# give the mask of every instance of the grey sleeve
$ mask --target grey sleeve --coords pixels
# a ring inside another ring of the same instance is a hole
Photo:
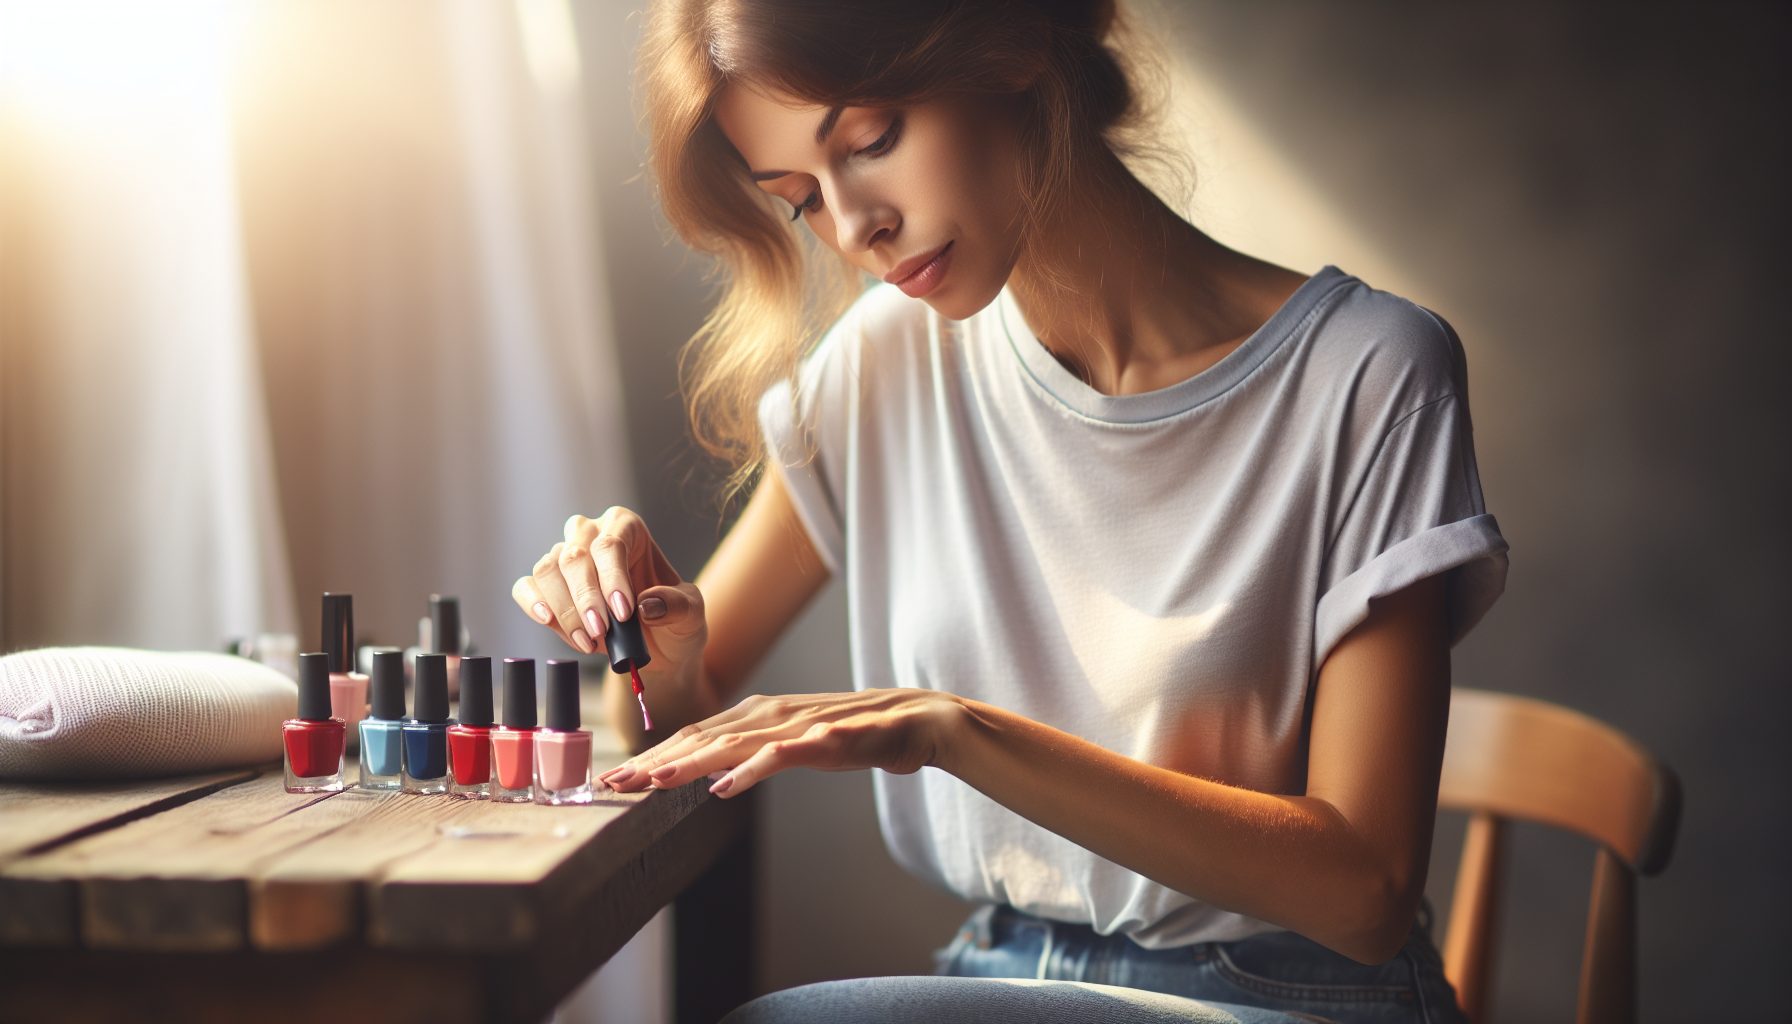
[[[1316,671],[1338,642],[1368,616],[1369,602],[1439,573],[1445,573],[1451,645],[1467,634],[1503,592],[1508,562],[1506,543],[1493,516],[1485,514],[1466,415],[1455,396],[1443,396],[1405,417],[1385,435],[1329,543],[1316,614],[1313,665]]]

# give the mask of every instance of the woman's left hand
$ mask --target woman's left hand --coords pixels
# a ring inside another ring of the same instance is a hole
[[[895,688],[844,693],[750,696],[723,713],[684,728],[666,740],[600,777],[617,791],[632,792],[649,787],[672,788],[721,772],[710,789],[717,796],[733,796],[785,768],[802,767],[839,771],[875,768],[906,775],[935,761],[944,732],[963,706],[954,696],[929,689]]]

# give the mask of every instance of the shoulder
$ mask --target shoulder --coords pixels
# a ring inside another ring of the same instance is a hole
[[[1315,309],[1301,340],[1311,362],[1327,371],[1326,377],[1349,387],[1359,400],[1383,400],[1415,407],[1446,397],[1463,397],[1466,392],[1466,369],[1461,345],[1453,329],[1441,316],[1394,294],[1374,289],[1357,278],[1342,274]]]
[[[877,284],[858,297],[803,358],[796,380],[796,401],[807,416],[825,415],[828,409],[841,410],[866,379],[876,379],[885,385],[906,375],[890,371],[907,363],[925,365],[925,352],[936,314],[924,303],[887,284]],[[761,418],[771,415],[776,407],[788,407],[793,397],[788,383],[778,382],[762,397],[760,408]]]
[[[892,285],[880,283],[866,290],[847,310],[824,335],[806,362],[813,363],[845,358],[855,361],[890,350],[912,345],[927,338],[935,314],[923,301],[911,298]]]

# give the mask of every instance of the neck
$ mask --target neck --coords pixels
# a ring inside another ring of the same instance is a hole
[[[1069,194],[1094,199],[1065,204],[1034,229],[1009,281],[1018,305],[1041,342],[1064,365],[1095,390],[1111,395],[1138,394],[1171,386],[1214,365],[1260,327],[1302,283],[1305,277],[1225,248],[1169,209],[1105,149]]]

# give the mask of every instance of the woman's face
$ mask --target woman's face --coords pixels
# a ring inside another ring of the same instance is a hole
[[[990,303],[1006,283],[1019,251],[1022,206],[1013,100],[1001,97],[959,97],[903,108],[825,107],[732,85],[721,94],[715,114],[720,128],[745,160],[760,188],[786,202],[820,239],[858,267],[924,301],[948,319],[965,319]]]

